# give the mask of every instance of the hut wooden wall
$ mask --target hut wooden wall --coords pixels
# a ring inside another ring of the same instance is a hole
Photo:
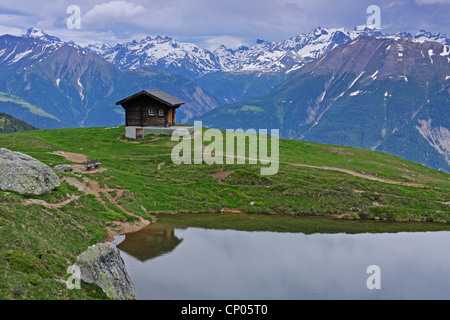
[[[147,96],[141,96],[127,103],[126,108],[126,126],[165,126],[167,114],[170,109],[169,107],[157,100]],[[154,111],[155,116],[149,116],[149,110],[152,108]],[[159,116],[159,112],[160,108],[164,110],[164,116]]]

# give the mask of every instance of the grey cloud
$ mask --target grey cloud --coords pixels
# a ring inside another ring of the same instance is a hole
[[[77,31],[77,36],[100,34],[114,34],[116,38],[132,38],[139,34],[154,35],[158,34],[171,36],[182,41],[189,39],[210,39],[210,45],[217,39],[234,39],[238,42],[251,43],[259,38],[271,41],[278,41],[295,36],[300,33],[306,33],[318,26],[327,27],[344,27],[351,28],[365,23],[367,17],[366,10],[368,6],[374,4],[374,0],[348,0],[344,1],[324,0],[199,0],[126,0],[119,1],[99,0],[77,0],[46,1],[24,0],[14,2],[5,0],[0,0],[0,24],[4,28],[21,28],[25,31],[29,27],[41,27],[56,35],[68,33],[65,22],[68,16],[66,10],[69,5],[76,4],[80,6],[82,14],[82,29]],[[424,28],[432,28],[431,32],[450,33],[450,24],[447,11],[435,9],[446,5],[450,0],[379,0],[377,4],[381,7],[382,24],[384,32],[397,32],[401,31],[416,32]],[[20,19],[1,19],[2,15],[11,14],[25,17]]]

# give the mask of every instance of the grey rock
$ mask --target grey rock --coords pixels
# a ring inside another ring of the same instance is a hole
[[[53,170],[59,172],[71,172],[72,170],[72,169],[71,165],[56,165]]]
[[[87,283],[98,285],[108,297],[121,300],[132,300],[136,299],[136,294],[134,286],[128,274],[123,260],[118,249],[109,243],[100,243],[90,247],[77,257],[76,265],[80,268],[81,274],[81,280]]]
[[[4,148],[0,148],[0,189],[3,190],[15,191],[21,194],[27,194],[40,195],[51,192],[54,189],[60,185],[60,180],[50,167],[30,156],[19,152],[14,152]]]

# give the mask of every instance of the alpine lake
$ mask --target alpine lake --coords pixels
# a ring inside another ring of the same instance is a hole
[[[358,299],[450,299],[450,226],[437,223],[368,221],[349,221],[318,217],[303,217],[248,214],[222,214],[199,213],[195,214],[158,215],[158,221],[137,232],[115,237],[113,243],[119,249],[140,300],[257,300]]]

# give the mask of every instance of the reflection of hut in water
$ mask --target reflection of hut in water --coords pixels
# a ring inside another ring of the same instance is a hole
[[[137,232],[126,235],[125,240],[118,245],[117,248],[134,257],[143,262],[152,258],[154,258],[167,253],[175,249],[175,248],[182,240],[175,236],[173,228],[156,223],[145,228]]]

